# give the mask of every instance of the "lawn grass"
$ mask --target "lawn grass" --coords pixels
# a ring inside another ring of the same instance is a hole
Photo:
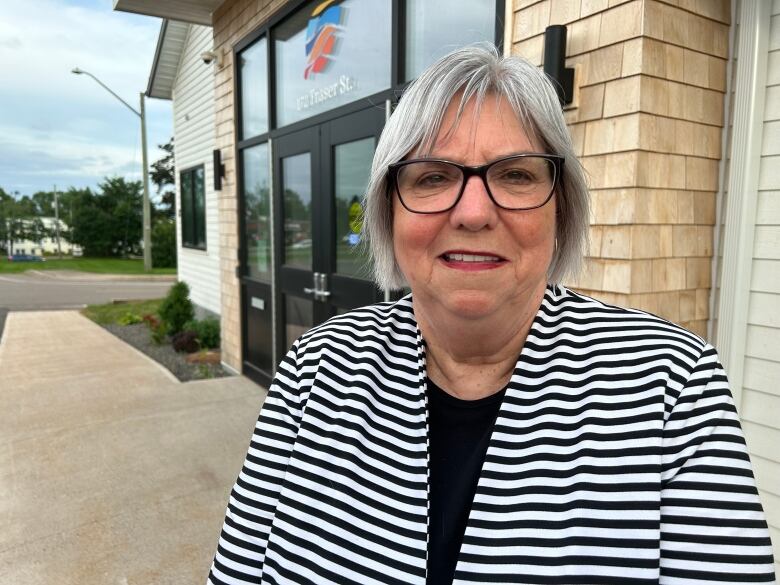
[[[98,324],[103,325],[118,324],[119,319],[129,313],[141,318],[147,314],[156,314],[163,299],[153,299],[155,300],[134,301],[119,303],[111,303],[99,305],[88,305],[81,313]]]
[[[84,257],[59,259],[49,257],[43,262],[10,262],[4,259],[0,259],[0,273],[20,273],[29,270],[69,270],[95,273],[118,274],[145,274],[142,260],[138,260],[111,258],[88,258]],[[150,274],[161,274],[165,275],[176,274],[176,268],[153,268]]]

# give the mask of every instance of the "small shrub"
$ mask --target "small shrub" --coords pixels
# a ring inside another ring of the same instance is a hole
[[[180,352],[192,353],[197,351],[201,348],[198,342],[197,333],[194,331],[184,330],[177,333],[172,336],[172,345],[175,351]]]
[[[220,321],[212,316],[200,321],[194,320],[188,322],[183,326],[183,330],[194,331],[197,335],[201,348],[208,349],[215,349],[220,347]]]
[[[164,344],[167,340],[168,334],[168,329],[166,324],[159,321],[156,326],[151,328],[151,336],[152,340],[156,345],[160,345]]]
[[[143,320],[136,314],[131,312],[127,312],[118,318],[117,322],[120,326],[126,326],[140,323]]]
[[[185,323],[194,319],[194,309],[191,301],[189,298],[189,287],[185,282],[181,281],[173,285],[160,306],[159,313],[160,318],[166,325],[170,334],[175,334],[181,331]]]
[[[142,316],[142,320],[147,326],[151,330],[156,329],[160,324],[160,320],[156,315],[152,314],[146,314]]]

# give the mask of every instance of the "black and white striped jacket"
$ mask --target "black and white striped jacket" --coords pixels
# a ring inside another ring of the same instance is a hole
[[[691,333],[647,313],[614,307],[551,285],[535,319],[501,405],[476,492],[456,570],[455,583],[656,584],[774,582],[770,540],[726,378],[713,348]],[[262,409],[243,467],[230,496],[226,518],[209,578],[211,584],[425,584],[426,570],[428,467],[424,344],[414,317],[410,296],[398,302],[370,306],[333,319],[301,336],[284,359]]]

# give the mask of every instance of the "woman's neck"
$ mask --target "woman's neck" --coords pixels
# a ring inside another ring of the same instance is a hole
[[[502,389],[510,379],[544,294],[544,288],[541,293],[483,319],[471,320],[447,312],[437,304],[429,309],[424,302],[420,304],[415,299],[415,313],[426,347],[427,375],[440,387],[457,398],[468,400],[475,400],[492,394]]]

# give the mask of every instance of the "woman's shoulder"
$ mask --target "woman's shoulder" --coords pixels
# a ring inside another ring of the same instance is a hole
[[[326,343],[336,346],[361,346],[392,341],[394,345],[416,350],[419,336],[410,295],[395,301],[378,303],[353,309],[331,318],[307,331],[298,341],[302,350]]]
[[[632,340],[649,339],[664,340],[678,346],[685,346],[699,354],[708,347],[708,343],[698,335],[679,325],[657,315],[643,310],[615,305],[572,290],[560,285],[553,285],[549,287],[540,311],[539,320],[550,326],[578,331],[583,335],[594,334],[599,331],[603,335],[610,335],[615,344]]]

